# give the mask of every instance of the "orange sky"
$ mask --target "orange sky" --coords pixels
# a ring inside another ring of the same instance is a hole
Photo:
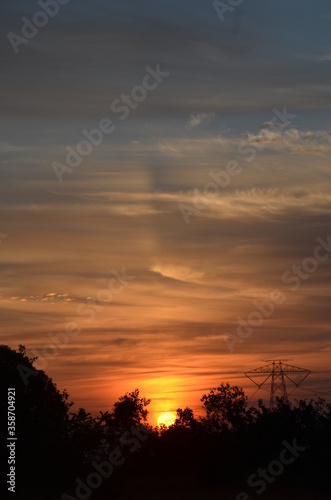
[[[283,273],[313,254],[317,237],[327,238],[328,226],[324,221],[328,206],[324,203],[328,196],[322,183],[316,179],[315,195],[306,187],[326,168],[326,159],[288,157],[293,169],[287,172],[287,186],[270,189],[237,186],[246,181],[257,182],[253,171],[266,171],[276,181],[281,170],[265,164],[265,157],[261,154],[256,164],[236,182],[236,189],[223,190],[211,208],[207,207],[186,225],[175,203],[183,198],[183,194],[159,193],[149,196],[147,177],[145,192],[121,192],[121,174],[118,180],[118,192],[106,173],[96,180],[81,182],[78,194],[71,193],[71,185],[61,187],[62,206],[54,206],[52,200],[40,206],[28,204],[8,209],[6,217],[9,236],[0,245],[1,258],[6,264],[2,285],[2,341],[15,347],[22,342],[33,356],[35,348],[40,355],[50,341],[47,335],[63,332],[68,322],[75,322],[82,330],[54,357],[46,356],[46,371],[61,387],[67,389],[76,404],[94,412],[108,409],[119,396],[138,387],[143,395],[152,399],[150,420],[154,423],[159,413],[188,405],[201,415],[200,397],[211,388],[224,381],[244,386],[249,396],[255,391],[242,372],[264,364],[261,360],[276,357],[292,358],[294,364],[314,371],[297,395],[310,397],[314,390],[328,391],[330,379],[329,294],[330,259],[320,263],[317,270],[301,281],[299,289],[293,291],[282,279]],[[224,340],[224,335],[237,335],[239,316],[245,320],[256,307],[254,301],[265,302],[275,289],[281,290],[286,300],[274,308],[274,313],[230,352]],[[115,278],[116,292],[110,303],[109,286],[113,271],[124,274],[129,278],[124,286]],[[301,187],[291,187],[291,183],[298,185],[297,169],[307,172]],[[190,156],[186,161],[193,162],[198,160]],[[283,160],[275,154],[274,162]],[[268,390],[262,393],[268,399]]]
[[[189,405],[201,415],[200,397],[223,381],[243,386],[251,397],[255,389],[242,374],[271,358],[292,358],[291,363],[313,370],[299,395],[310,397],[315,391],[330,392],[330,297],[331,257],[317,240],[326,241],[331,233],[330,16],[327,5],[318,8],[311,2],[301,2],[299,9],[289,2],[252,2],[229,13],[222,24],[212,2],[113,2],[98,0],[80,7],[70,1],[49,24],[15,54],[9,41],[0,51],[3,71],[0,154],[0,269],[0,342],[15,348],[24,343],[30,355],[41,354],[53,336],[62,332],[71,321],[82,330],[52,357],[46,354],[45,369],[61,389],[66,388],[76,404],[90,411],[109,410],[118,397],[138,387],[142,395],[152,398],[151,421],[155,423],[158,413]],[[85,150],[78,144],[106,119],[113,120],[114,133],[104,133],[101,142],[74,167],[66,167],[60,183],[53,165],[66,162],[66,151]],[[243,321],[256,317],[256,303],[267,302],[277,289],[284,299],[241,341],[228,348]],[[6,3],[3,17],[14,31],[22,15],[32,18],[34,6],[20,0]],[[115,276],[124,269],[132,279],[119,281]],[[128,99],[130,103],[121,116],[116,109]],[[140,86],[148,77],[149,89]]]

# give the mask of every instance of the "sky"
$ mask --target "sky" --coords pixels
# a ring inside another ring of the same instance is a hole
[[[1,321],[0,342],[14,348],[23,343],[30,355],[39,355],[39,364],[61,389],[66,388],[76,405],[94,413],[110,408],[121,395],[138,387],[142,395],[151,398],[151,422],[161,413],[188,406],[201,415],[201,396],[224,381],[243,387],[251,399],[268,398],[268,389],[257,394],[244,372],[265,364],[264,359],[291,359],[288,363],[313,370],[300,389],[288,388],[293,397],[309,397],[330,391],[331,172],[330,167],[331,135],[330,105],[331,87],[331,6],[328,0],[233,1],[222,14],[221,2],[198,0],[84,1],[72,0],[45,6],[53,15],[40,14],[42,2],[21,0],[1,3],[1,59],[0,260],[1,272],[0,297]],[[62,334],[74,324],[71,336]]]

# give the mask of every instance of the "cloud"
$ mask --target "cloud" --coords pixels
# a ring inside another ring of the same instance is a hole
[[[211,119],[215,117],[215,114],[213,113],[209,113],[199,112],[197,113],[192,113],[190,117],[189,124],[192,128],[199,126],[201,124],[206,121]]]
[[[261,129],[261,130],[258,135],[248,133],[247,138],[245,142],[248,144],[254,145],[261,144],[268,144],[278,142],[282,136],[281,133],[274,132],[270,130],[266,129]]]
[[[158,148],[160,152],[167,156],[182,158],[194,155],[199,155],[199,156],[213,152],[218,152],[218,154],[231,143],[234,143],[233,139],[220,136],[215,137],[211,136],[212,137],[196,138],[172,138],[159,143]]]
[[[331,151],[331,135],[329,130],[309,130],[305,131],[294,128],[284,128],[284,125],[275,128],[277,130],[271,130],[267,125],[272,122],[265,122],[257,133],[248,131],[244,135],[240,136],[219,135],[215,136],[212,135],[194,138],[181,137],[179,138],[171,138],[159,142],[158,149],[163,155],[182,160],[190,159],[191,163],[203,162],[207,154],[210,159],[221,161],[225,154],[238,155],[239,148],[242,150],[246,146],[253,146],[259,153],[271,151],[275,153],[289,154],[293,153],[297,154],[301,151],[316,155],[325,152]]]
[[[279,122],[274,122],[266,121],[261,124],[259,128],[262,129],[269,129],[273,127],[273,128],[277,128],[284,127],[284,124],[283,124]]]
[[[204,273],[199,271],[195,271],[188,267],[183,266],[171,265],[161,265],[157,264],[152,266],[151,270],[156,273],[160,273],[162,276],[170,278],[181,281],[190,282],[194,283],[199,282],[204,275]]]
[[[305,154],[303,153],[312,154],[320,154],[324,152],[325,150],[326,149],[322,146],[310,147],[298,146],[300,147],[295,147],[291,149],[291,152],[294,154]]]
[[[293,128],[276,131],[270,130],[266,127],[263,127],[258,134],[247,133],[247,138],[244,142],[249,145],[254,145],[258,148],[259,144],[272,150],[282,152],[286,151],[292,153],[304,153],[319,154],[330,148],[331,144],[330,135],[330,131],[303,131]],[[270,122],[265,122],[264,126]]]
[[[264,189],[255,188],[248,190],[238,190],[234,192],[225,193],[217,198],[211,199],[207,208],[203,210],[196,216],[205,219],[232,220],[236,221],[241,220],[252,224],[257,221],[265,221],[276,222],[294,219],[302,217],[304,219],[318,217],[330,217],[331,213],[331,195],[322,191],[318,192],[299,189],[284,189],[274,188]],[[186,199],[187,205],[193,198],[193,194]]]
[[[64,303],[68,303],[79,300],[82,300],[82,298],[71,296],[67,293],[61,294],[54,292],[48,293],[42,293],[35,295],[31,295],[22,297],[18,296],[13,296],[9,299],[14,301],[29,302],[48,302],[53,304],[57,302]]]
[[[315,58],[314,59],[318,61],[331,61],[331,54],[325,54],[323,55],[315,56]]]
[[[281,274],[312,254],[318,235],[325,237],[330,227],[330,132],[325,129],[325,111],[330,109],[329,53],[325,43],[330,31],[326,1],[320,9],[300,8],[300,19],[293,30],[293,3],[252,1],[242,13],[242,29],[234,35],[231,22],[221,25],[211,6],[197,0],[189,2],[144,0],[80,2],[79,11],[73,1],[28,44],[20,46],[21,53],[17,58],[6,38],[7,31],[20,32],[22,15],[32,18],[35,2],[3,2],[3,43],[0,50],[5,79],[1,88],[4,162],[1,166],[0,202],[4,214],[2,232],[11,236],[0,246],[2,341],[16,347],[20,343],[39,350],[48,342],[47,331],[61,332],[68,321],[78,321],[83,330],[48,366],[60,388],[67,387],[74,400],[89,409],[108,406],[135,383],[148,396],[171,399],[174,409],[184,404],[200,406],[201,392],[219,381],[239,380],[247,364],[254,368],[267,355],[305,355],[309,368],[329,367],[330,293],[330,264],[326,261],[251,338],[238,348],[241,354],[230,357],[221,335],[236,332],[237,317],[247,318],[255,300],[268,300],[272,289],[282,287]],[[50,167],[52,161],[64,161],[66,144],[75,147],[82,138],[82,129],[93,130],[104,116],[113,119],[117,129],[59,185]],[[170,72],[170,77],[122,122],[110,108],[112,101],[142,82],[147,64]],[[90,323],[76,314],[78,303],[94,297],[109,284],[111,270],[125,267],[136,280]],[[238,161],[242,171],[186,225],[178,209],[178,201],[191,205],[210,180],[210,171],[225,170],[228,161]],[[279,122],[271,123],[272,109],[286,106],[289,113],[296,113],[299,120],[285,127]],[[242,144],[258,152],[251,163],[238,149]],[[297,55],[295,47],[307,55],[313,50],[318,60]],[[190,397],[196,391],[196,401]]]

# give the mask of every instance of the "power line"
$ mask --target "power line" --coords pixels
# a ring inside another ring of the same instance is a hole
[[[289,359],[280,359],[276,360],[264,360],[270,364],[268,364],[244,373],[259,389],[271,378],[270,399],[270,406],[272,409],[275,405],[277,397],[281,399],[286,403],[288,403],[288,395],[286,385],[286,378],[297,387],[304,381],[311,372],[310,370],[309,370],[285,363],[283,362],[290,361]],[[293,374],[294,373],[300,373],[304,374],[301,380],[297,382],[291,378],[289,374]],[[260,383],[256,382],[255,377],[266,376],[265,379]]]

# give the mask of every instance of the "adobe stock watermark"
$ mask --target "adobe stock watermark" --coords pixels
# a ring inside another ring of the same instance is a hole
[[[75,149],[69,145],[64,148],[67,152],[65,159],[65,163],[60,163],[56,161],[52,162],[52,168],[57,178],[58,182],[62,183],[64,174],[70,173],[82,163],[83,159],[91,155],[94,149],[102,144],[105,135],[109,135],[113,133],[116,127],[112,120],[108,118],[104,118],[99,121],[98,127],[91,130],[83,129],[81,133],[85,138],[76,145]],[[122,121],[128,118],[132,111],[147,98],[148,93],[156,89],[171,73],[160,70],[160,64],[154,69],[149,66],[145,66],[146,73],[140,85],[134,86],[129,94],[122,93],[120,97],[113,100],[110,106],[111,111]]]
[[[212,171],[208,174],[211,179],[205,185],[202,193],[198,189],[194,189],[194,195],[192,201],[192,205],[180,202],[178,204],[178,208],[186,224],[190,224],[192,215],[198,216],[202,210],[208,207],[212,200],[219,196],[220,190],[228,187],[233,177],[239,175],[243,170],[238,161],[234,160],[230,160],[227,164],[224,170]],[[257,134],[257,138],[261,137],[262,140],[266,129],[274,133],[279,132],[291,123],[296,116],[287,112],[287,108],[285,105],[282,112],[275,108],[272,110],[274,115],[269,122],[265,122],[269,125]],[[258,141],[254,144],[250,144],[245,140],[240,143],[237,149],[237,153],[241,156],[246,156],[245,161],[249,163],[253,162],[257,156],[257,152],[263,151],[266,146]]]
[[[235,335],[227,333],[223,335],[223,339],[230,353],[234,353],[234,345],[241,344],[254,333],[254,329],[262,326],[266,318],[270,318],[274,313],[277,306],[284,303],[287,299],[287,295],[282,290],[274,289],[267,300],[258,301],[254,301],[255,308],[249,313],[246,320],[239,316],[237,318],[238,324]],[[301,265],[295,264],[288,270],[283,273],[281,278],[284,285],[291,285],[289,289],[293,292],[299,289],[303,280],[307,280],[313,273],[317,271],[319,264],[328,260],[331,254],[331,235],[330,233],[324,241],[320,236],[316,240],[319,244],[313,249],[313,255],[302,260]]]
[[[93,461],[92,466],[94,471],[88,474],[88,475],[84,481],[77,477],[76,480],[75,498],[67,493],[62,494],[61,500],[86,500],[91,496],[92,492],[102,486],[103,482],[108,479],[113,473],[115,467],[119,467],[124,464],[126,460],[122,453],[121,447],[118,447],[110,453],[108,459],[99,463]],[[131,454],[141,448],[141,442],[146,441],[148,437],[153,431],[143,426],[136,427],[132,426],[131,429],[131,433],[125,432],[120,439],[120,442],[123,447],[128,446],[128,450]]]
[[[248,486],[254,489],[254,493],[259,495],[265,492],[269,484],[272,484],[284,471],[286,466],[290,465],[308,448],[305,446],[299,446],[296,439],[294,439],[292,445],[285,441],[282,442],[284,447],[280,453],[278,459],[272,460],[265,469],[260,468],[248,478],[247,482]],[[236,500],[252,500],[249,494],[245,492],[241,492],[236,496]]]
[[[218,0],[213,0],[213,5],[220,20],[222,23],[225,19],[225,14],[228,12],[232,12],[243,3],[244,0],[228,0],[224,1]]]
[[[79,317],[85,317],[84,321],[89,324],[95,319],[96,313],[101,313],[107,305],[111,303],[114,295],[121,293],[135,278],[134,276],[127,276],[125,268],[120,272],[112,270],[113,279],[112,277],[108,284],[108,288],[101,289],[97,294],[97,299],[88,298],[86,302],[82,303],[77,306],[76,312]],[[42,349],[41,353],[36,349],[31,349],[33,356],[37,358],[35,365],[37,370],[45,370],[50,358],[57,356],[69,343],[71,338],[81,334],[81,329],[76,321],[71,321],[65,324],[64,331],[54,334],[49,332],[47,336],[51,342]],[[26,387],[29,382],[29,377],[38,375],[36,371],[31,369],[24,365],[18,365],[17,368]]]
[[[6,35],[15,53],[18,54],[20,45],[26,45],[31,40],[37,36],[40,28],[44,28],[48,23],[50,18],[54,18],[58,13],[60,9],[60,6],[68,4],[70,0],[39,0],[38,3],[42,10],[36,11],[33,15],[31,20],[24,16],[20,19],[23,23],[21,30],[21,35],[11,32]]]

